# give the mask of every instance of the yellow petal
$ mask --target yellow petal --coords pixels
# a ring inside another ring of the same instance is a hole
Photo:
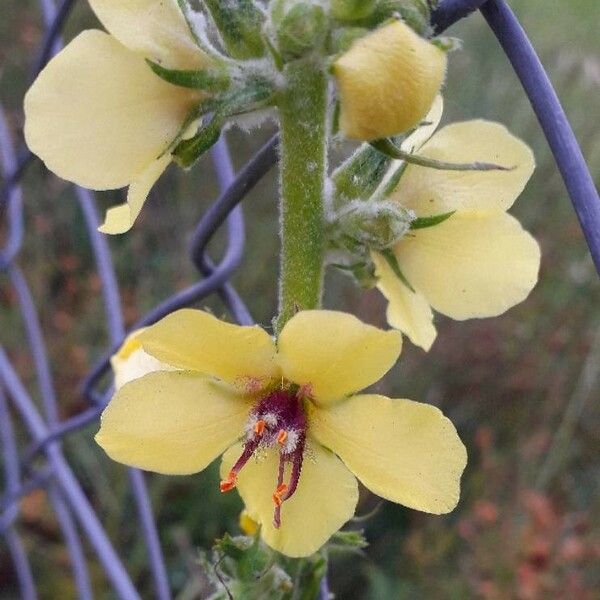
[[[139,337],[144,350],[158,359],[175,367],[196,371],[214,376],[229,383],[254,389],[258,389],[280,375],[274,359],[275,353],[275,345],[271,337],[259,326],[240,326],[224,322],[204,311],[189,309],[182,309],[165,317],[154,325],[146,329]]]
[[[241,436],[251,407],[243,398],[220,384],[188,372],[154,372],[126,384],[115,394],[102,415],[100,430],[95,438],[97,442],[113,460],[132,466],[164,474],[189,474],[201,471]]]
[[[395,251],[400,267],[410,283],[422,293],[435,310],[458,320],[499,315],[526,298],[537,282],[540,260],[540,249],[534,238],[522,228],[518,221],[507,213],[478,214],[474,213],[456,214],[437,226],[416,231],[414,236],[403,239],[396,247]]]
[[[428,351],[435,340],[437,334],[433,322],[433,314],[429,304],[422,294],[410,290],[394,273],[384,258],[373,251],[372,258],[376,268],[376,275],[378,279],[377,287],[388,301],[387,314],[388,323],[393,327],[400,330],[409,337],[412,343]]]
[[[167,153],[154,161],[138,176],[132,182],[128,190],[127,201],[126,203],[108,209],[104,222],[98,229],[100,232],[108,234],[119,234],[127,232],[132,227],[142,208],[149,194],[151,189],[171,162],[171,155]]]
[[[259,528],[259,524],[255,521],[250,516],[246,510],[242,510],[239,516],[239,525],[244,534],[248,536],[254,536],[258,532]]]
[[[440,122],[443,114],[444,103],[442,95],[438,93],[429,112],[423,119],[423,125],[417,127],[415,131],[404,140],[401,145],[401,149],[406,152],[413,152],[421,147],[432,137]]]
[[[143,329],[135,331],[128,336],[117,352],[111,358],[111,366],[113,370],[115,382],[115,387],[117,390],[130,381],[137,379],[149,373],[163,370],[167,371],[175,369],[169,365],[161,362],[148,354],[143,350],[138,338]]]
[[[181,69],[196,69],[207,65],[208,59],[204,52],[197,46],[176,0],[89,0],[92,8],[106,29],[127,48],[167,67]]]
[[[457,163],[486,162],[514,169],[509,171],[457,171],[439,170],[412,165],[408,166],[396,190],[391,197],[416,212],[418,216],[434,215],[452,211],[505,211],[511,206],[522,191],[534,170],[535,164],[532,152],[526,144],[508,132],[504,126],[491,122],[476,120],[448,125],[435,134],[416,154],[437,160]]]
[[[345,523],[353,516],[358,499],[358,486],[355,478],[334,454],[312,443],[305,457],[297,490],[291,498],[283,503],[281,510],[281,527],[277,530],[273,525],[274,506],[272,496],[277,486],[278,464],[278,452],[270,448],[259,460],[251,459],[238,475],[237,488],[245,504],[248,515],[261,526],[261,534],[265,542],[277,551],[292,557],[307,556],[317,551]],[[242,444],[233,446],[224,454],[221,470],[224,479],[242,451]],[[289,475],[289,467],[286,471],[286,482]]]
[[[166,83],[155,75],[140,56],[130,51],[106,33],[90,30],[82,33],[53,59],[37,78],[25,97],[25,135],[28,147],[45,162],[48,168],[63,178],[92,189],[112,189],[126,186],[146,170],[166,149],[178,133],[189,111],[196,102],[196,93]]]
[[[398,331],[385,331],[363,323],[353,315],[334,311],[315,310],[298,312],[285,326],[278,339],[278,358],[284,377],[297,384],[307,387],[308,393],[318,402],[323,404],[339,400],[351,393],[361,390],[377,381],[394,365],[400,354],[402,339]]]
[[[393,400],[379,395],[365,395],[354,397],[335,406],[312,410],[310,418],[310,433],[321,443],[335,452],[366,487],[381,497],[421,511],[437,514],[450,512],[458,503],[460,488],[460,478],[466,464],[466,451],[452,423],[436,407],[408,400]]]
[[[396,21],[360,39],[333,64],[333,71],[338,83],[340,98],[340,127],[344,134],[351,139],[370,140],[395,135],[415,127],[427,114],[444,81],[446,66],[446,57],[444,52],[418,35],[409,27],[400,21]]]

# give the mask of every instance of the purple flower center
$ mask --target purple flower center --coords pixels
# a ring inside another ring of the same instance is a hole
[[[254,454],[261,449],[276,447],[279,453],[279,463],[276,486],[273,494],[274,510],[274,527],[279,528],[281,524],[281,505],[295,494],[301,473],[306,439],[307,422],[301,395],[297,392],[287,389],[279,389],[271,392],[259,401],[250,414],[246,428],[246,439],[243,452],[233,466],[226,479],[221,481],[220,488],[223,493],[236,487],[237,475]],[[287,463],[291,465],[289,480],[284,482]]]

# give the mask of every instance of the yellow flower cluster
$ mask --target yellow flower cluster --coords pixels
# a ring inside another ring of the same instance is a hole
[[[389,249],[403,278],[380,252],[371,250],[378,287],[389,301],[387,318],[393,329],[387,332],[365,324],[349,314],[322,310],[301,311],[289,320],[275,340],[260,327],[242,327],[226,323],[202,311],[183,309],[130,336],[112,360],[117,391],[105,411],[96,440],[115,461],[164,474],[198,473],[221,455],[221,492],[238,489],[246,508],[241,520],[242,530],[253,534],[257,527],[269,546],[290,556],[306,556],[318,550],[353,515],[358,499],[358,480],[381,497],[417,510],[438,514],[449,512],[456,506],[467,453],[452,423],[435,407],[405,399],[360,392],[377,381],[398,361],[403,333],[427,351],[436,337],[432,309],[457,320],[497,315],[525,299],[537,281],[541,253],[537,243],[508,212],[535,169],[530,149],[499,124],[476,120],[449,125],[434,133],[442,116],[441,90],[446,72],[446,53],[399,20],[392,20],[355,41],[345,53],[330,59],[341,132],[350,139],[368,142],[405,134],[400,148],[422,162],[409,161],[388,199],[406,209],[418,221],[448,215],[435,225],[412,229]],[[146,59],[168,69],[192,73],[209,68],[213,59],[200,49],[176,0],[88,0],[108,33],[97,30],[82,32],[41,72],[25,98],[25,137],[29,146],[58,176],[99,191],[129,186],[126,203],[110,209],[100,231],[115,234],[130,230],[150,190],[172,160],[173,145],[197,132],[198,119],[189,117],[207,93],[169,83],[151,71]],[[497,170],[452,170],[422,166],[425,159],[431,164],[487,162],[504,167]]]

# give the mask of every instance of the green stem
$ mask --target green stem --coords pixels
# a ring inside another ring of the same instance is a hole
[[[325,249],[325,227],[324,201],[326,166],[326,143],[327,79],[324,67],[317,58],[309,57],[290,62],[284,69],[285,87],[279,100],[281,143],[280,175],[281,179],[281,237],[282,241],[279,298],[279,315],[276,322],[276,329],[279,333],[284,325],[297,311],[318,308],[321,303]]]

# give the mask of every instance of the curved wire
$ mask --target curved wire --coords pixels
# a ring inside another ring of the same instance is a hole
[[[5,535],[23,598],[35,598],[35,585],[26,554],[13,526],[17,516],[16,507],[19,499],[35,488],[57,486],[86,536],[96,551],[114,590],[122,598],[138,598],[138,593],[77,481],[61,453],[58,443],[65,436],[95,420],[110,396],[110,390],[102,393],[95,389],[109,369],[109,357],[122,341],[124,334],[118,287],[107,243],[95,230],[98,220],[93,195],[78,188],[77,195],[86,223],[100,276],[112,351],[99,360],[82,384],[82,390],[91,407],[59,424],[50,403],[46,407],[46,420],[40,415],[5,353],[0,348],[0,379],[34,441],[23,452],[21,463],[28,468],[41,453],[48,465],[25,480],[21,479],[17,448],[6,438],[11,416],[0,392],[0,413],[5,469],[12,469],[0,505],[0,532]],[[576,210],[597,268],[600,268],[600,201],[588,169],[560,103],[540,62],[522,28],[504,0],[443,0],[431,17],[437,34],[479,8],[498,38],[520,79],[544,130]],[[166,300],[142,318],[134,327],[151,323],[178,308],[192,304],[212,293],[218,293],[238,324],[251,324],[254,320],[229,280],[243,257],[245,231],[240,202],[277,161],[277,140],[274,136],[238,174],[234,174],[225,142],[221,140],[212,151],[222,195],[205,213],[194,232],[190,251],[193,262],[204,278]],[[17,159],[7,156],[8,129],[0,106],[0,155],[5,166],[5,176],[0,191],[0,212],[8,202],[8,224],[6,240],[0,251],[0,268],[11,273],[18,288],[20,272],[13,264],[23,242],[22,198],[17,184],[32,156],[25,150]],[[149,562],[158,598],[167,599],[171,595],[142,473],[132,470],[130,476],[149,553]],[[76,0],[63,0],[55,13],[52,0],[41,0],[48,24],[34,73],[43,67],[60,44],[60,32]],[[34,342],[32,352],[46,398],[52,398],[50,374],[44,365],[43,346]],[[226,250],[220,261],[214,262],[207,253],[208,243],[225,223],[227,230]],[[85,585],[78,581],[79,596],[86,598]],[[328,596],[327,580],[323,579],[322,597]],[[67,538],[69,525],[58,517]],[[18,303],[27,305],[26,297],[22,295]],[[25,315],[34,309],[32,302]]]
[[[598,274],[600,274],[600,198],[580,147],[558,97],[527,35],[505,0],[489,0],[481,8],[481,12],[500,43],[521,82],[535,112],[554,156],[577,215]]]

